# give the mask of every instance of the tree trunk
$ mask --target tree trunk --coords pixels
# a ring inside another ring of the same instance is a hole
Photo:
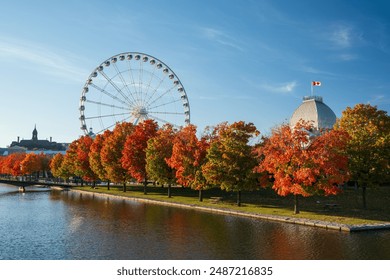
[[[294,214],[298,214],[300,213],[299,206],[299,198],[297,194],[295,194],[294,197]]]
[[[237,206],[239,206],[240,208],[241,204],[241,192],[240,189],[237,193]]]
[[[203,190],[201,189],[199,189],[199,201],[202,202],[203,200]]]
[[[171,184],[169,184],[168,187],[168,198],[171,198]]]
[[[126,182],[124,182],[123,185],[123,192],[126,192]]]
[[[363,185],[362,188],[362,197],[363,205],[363,209],[367,209],[366,198],[366,185]]]
[[[108,180],[107,183],[107,190],[110,190],[110,180]]]
[[[147,178],[145,178],[144,182],[143,186],[144,184],[144,195],[148,194],[147,193]]]

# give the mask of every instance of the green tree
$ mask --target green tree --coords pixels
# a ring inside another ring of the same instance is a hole
[[[253,153],[253,148],[249,143],[250,139],[260,134],[253,123],[247,123],[240,121],[229,125],[226,123],[219,125],[216,129],[216,135],[212,142],[207,152],[207,161],[202,168],[203,173],[207,181],[211,184],[218,185],[224,190],[237,192],[237,205],[241,207],[241,191],[254,189],[256,186],[256,175],[254,171],[257,161]]]
[[[390,165],[389,161],[390,157],[390,119],[386,111],[378,110],[376,106],[372,106],[368,104],[358,104],[352,108],[348,107],[342,112],[342,116],[335,125],[335,129],[346,131],[350,137],[347,148],[349,160],[349,167],[351,174],[351,179],[357,182],[362,189],[362,194],[363,208],[367,208],[366,195],[366,191],[367,187],[373,187],[381,184],[390,182]]]

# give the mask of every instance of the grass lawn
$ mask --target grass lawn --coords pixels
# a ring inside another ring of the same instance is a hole
[[[300,197],[300,214],[293,214],[294,201],[292,196],[281,197],[276,194],[270,189],[263,189],[251,192],[242,192],[242,204],[240,208],[236,204],[236,193],[230,193],[217,189],[212,189],[204,191],[203,202],[198,202],[198,191],[192,190],[187,188],[175,187],[172,188],[172,198],[167,198],[167,188],[152,186],[148,186],[148,195],[143,195],[143,186],[127,186],[127,192],[123,192],[121,186],[111,186],[109,191],[105,186],[98,186],[95,190],[88,186],[76,188],[81,190],[130,197],[136,197],[194,205],[217,208],[243,211],[251,213],[264,214],[316,220],[352,225],[370,224],[390,222],[390,187],[380,187],[367,190],[367,210],[362,209],[361,189],[347,188],[339,195],[326,197],[320,196],[316,196],[304,198]],[[327,209],[327,204],[336,205],[335,209]],[[221,201],[216,202],[212,197],[221,197]]]

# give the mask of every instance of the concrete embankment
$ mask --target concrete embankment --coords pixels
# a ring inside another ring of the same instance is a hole
[[[71,189],[71,191],[91,195],[91,196],[106,197],[116,199],[128,200],[146,203],[157,204],[172,207],[176,207],[204,211],[221,214],[238,216],[250,218],[266,220],[276,222],[281,222],[300,225],[317,227],[325,229],[348,232],[352,232],[374,230],[381,230],[390,229],[390,223],[350,225],[323,221],[281,216],[252,213],[243,211],[226,209],[208,206],[202,206],[190,204],[186,204],[175,202],[169,202],[146,198],[130,197],[111,194],[100,193],[89,191]],[[64,190],[66,189],[58,186],[57,190]]]

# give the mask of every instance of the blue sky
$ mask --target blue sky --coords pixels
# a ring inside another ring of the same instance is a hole
[[[58,142],[71,142],[81,135],[79,116],[79,102],[84,83],[93,70],[109,57],[124,52],[141,52],[149,54],[162,60],[178,75],[186,90],[191,108],[191,121],[202,130],[205,126],[227,121],[231,122],[242,120],[254,123],[262,133],[268,133],[272,127],[286,121],[300,104],[303,96],[310,94],[310,81],[322,81],[322,87],[315,87],[315,94],[323,96],[325,103],[333,109],[338,117],[347,106],[353,106],[358,103],[369,103],[387,111],[390,107],[390,2],[383,0],[364,1],[330,0],[326,1],[238,0],[191,1],[187,0],[144,1],[41,1],[2,1],[0,23],[0,93],[1,99],[0,122],[0,147],[5,147],[18,137],[28,140],[36,123],[40,139],[52,138]]]

